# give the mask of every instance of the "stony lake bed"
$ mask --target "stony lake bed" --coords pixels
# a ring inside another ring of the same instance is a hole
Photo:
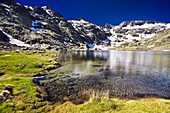
[[[64,61],[62,67],[59,68],[48,73],[48,75],[40,80],[36,79],[40,85],[44,86],[49,96],[49,100],[53,102],[60,101],[71,101],[74,103],[83,103],[85,98],[85,101],[91,97],[93,92],[97,92],[99,96],[107,95],[109,97],[114,97],[133,98],[140,97],[138,98],[151,97],[158,97],[170,99],[170,68],[169,70],[170,65],[170,56],[169,52],[147,52],[135,51],[137,52],[129,51],[74,51],[72,52],[68,52],[61,55],[63,59],[58,59]]]
[[[39,112],[84,112],[101,112],[105,111],[112,112],[117,112],[126,110],[133,106],[140,111],[144,111],[147,112],[155,106],[159,106],[159,109],[166,111],[170,110],[170,100],[169,102],[170,94],[170,52],[157,52],[149,51],[145,52],[139,51],[68,51],[64,52],[51,52],[45,53],[37,52],[33,58],[39,58],[38,63],[43,65],[41,66],[34,66],[39,70],[34,70],[34,75],[39,75],[36,73],[42,69],[43,66],[45,70],[52,64],[58,64],[55,62],[59,61],[62,67],[58,66],[58,68],[47,72],[45,76],[37,77],[25,76],[21,70],[12,74],[14,76],[8,76],[13,72],[7,73],[9,75],[2,75],[1,78],[0,84],[1,92],[5,85],[9,84],[14,87],[14,95],[12,99],[6,102],[2,103],[0,109],[2,112],[6,111]],[[23,53],[1,53],[1,58],[14,56]],[[21,56],[26,57],[28,62],[34,59],[30,60],[30,59],[32,55]],[[150,105],[147,110],[142,108],[147,106]],[[26,63],[24,68],[28,69]],[[94,109],[95,105],[99,109]],[[92,111],[88,111],[89,109],[93,109]],[[4,64],[1,69],[5,67]],[[84,108],[89,107],[88,110]],[[44,57],[46,59],[40,59]],[[47,63],[42,63],[44,61]],[[126,104],[130,102],[130,104]]]

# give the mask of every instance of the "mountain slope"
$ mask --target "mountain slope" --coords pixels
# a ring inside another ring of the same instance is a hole
[[[13,38],[24,42],[35,48],[66,48],[66,46],[72,45],[75,47],[80,45],[78,44],[83,42],[83,41],[79,34],[77,32],[72,26],[71,24],[67,22],[61,14],[52,11],[50,7],[46,6],[42,7],[32,7],[24,6],[20,4],[13,2],[8,3],[4,0],[0,0],[0,17],[1,21],[0,25],[0,29],[7,34],[11,35]]]
[[[143,46],[147,46],[147,48],[154,50],[170,50],[170,29],[168,30],[167,30],[163,32],[162,32],[154,37],[150,39],[143,42]]]
[[[131,42],[140,43],[144,40],[155,36],[161,32],[166,30],[170,28],[170,24],[152,21],[144,21],[140,20],[136,21],[124,22],[117,26],[115,26],[108,24],[104,26],[100,26],[84,20],[83,19],[73,20],[67,20],[59,13],[53,11],[50,6],[37,7],[25,6],[15,2],[14,0],[0,0],[0,21],[1,19],[0,26],[0,39],[1,43],[6,44],[13,44],[8,38],[19,41],[27,45],[32,48],[37,49],[60,49],[64,48],[75,49],[87,49],[89,48],[94,49],[98,48],[99,49],[112,49],[117,47],[121,47],[122,45],[126,45]],[[21,44],[22,45],[16,43],[15,45],[20,46],[26,46]]]
[[[96,25],[82,19],[78,19],[80,20],[71,20],[67,21],[70,22],[75,29],[79,32],[79,34],[86,39],[89,39],[91,44],[95,45],[101,45],[100,49],[104,48],[105,46],[109,48],[115,48],[119,47],[128,43],[134,42],[137,43],[155,36],[161,32],[170,28],[170,24],[153,21],[147,21],[139,20],[127,22],[123,22],[119,25],[118,26],[114,26],[109,24],[107,24],[103,27]],[[106,45],[105,41],[108,42],[107,45]],[[96,46],[91,46],[94,47],[98,47]]]
[[[122,46],[117,49],[120,50],[148,50],[163,51],[170,51],[170,29],[163,31],[157,35],[149,39],[146,39],[141,42],[136,43],[136,42],[127,43],[122,45]]]
[[[112,41],[111,42],[112,47],[119,47],[120,45],[128,43],[134,41],[139,42],[145,39],[151,38],[151,37],[155,36],[161,32],[167,29],[168,29],[170,24],[163,23],[154,21],[147,21],[137,20],[139,21],[124,22],[123,21],[120,25],[112,27],[110,30],[110,31],[112,34],[113,35],[108,38]]]
[[[91,44],[95,44],[99,45],[97,44],[102,44],[102,41],[106,40],[109,35],[112,35],[104,31],[102,27],[89,22],[82,19],[78,19],[80,20],[69,20],[68,22],[72,24],[72,25],[75,29],[85,40],[87,42]]]

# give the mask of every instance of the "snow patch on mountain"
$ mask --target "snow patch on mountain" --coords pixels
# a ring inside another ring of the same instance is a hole
[[[10,6],[9,6],[5,4],[0,2],[0,6],[4,7],[7,12],[11,11],[10,10]]]
[[[30,47],[30,45],[28,44],[26,44],[22,41],[15,39],[10,35],[6,33],[3,31],[2,31],[9,39],[9,43],[12,44],[16,44],[14,45],[21,46]]]
[[[25,6],[27,5],[23,6],[27,9],[33,10],[35,9],[31,6]]]
[[[128,26],[121,28],[124,29],[147,29],[155,27],[163,26],[167,26],[166,25],[162,23],[150,24],[146,23],[142,25],[136,25],[134,26],[130,25],[126,25]]]
[[[7,8],[9,8],[11,7],[7,5],[1,2],[0,1],[0,5]]]
[[[93,24],[89,22],[82,19],[78,20],[68,20],[68,22],[72,24],[73,27],[77,29],[77,30],[81,28],[80,26],[89,27],[87,26],[92,26]]]
[[[167,25],[167,29],[170,29],[170,23],[168,24]]]
[[[51,16],[54,16],[52,10],[47,7],[49,6],[42,6],[41,8],[45,11],[46,11],[47,14]]]
[[[111,36],[108,36],[108,39],[111,40],[111,45],[112,47],[116,47],[120,46],[125,43],[128,43],[133,41],[138,42],[144,39],[152,38],[153,37],[163,31],[170,28],[170,24],[168,23],[169,24],[159,22],[151,21],[133,21],[129,22],[122,22],[120,25],[116,26],[112,26],[109,30],[108,28],[104,28],[105,31],[111,33]]]

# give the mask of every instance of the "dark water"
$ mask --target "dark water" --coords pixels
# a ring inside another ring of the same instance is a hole
[[[39,81],[41,85],[44,85],[48,94],[48,99],[54,102],[59,101],[65,101],[69,100],[75,102],[80,102],[84,100],[88,99],[91,94],[96,92],[102,95],[106,95],[110,97],[114,96],[123,97],[131,97],[129,98],[138,97],[145,97],[149,96],[165,98],[170,98],[170,52],[142,52],[120,51],[71,51],[73,52],[60,53],[59,56],[58,61],[62,63],[62,67],[59,68],[50,72],[48,76],[42,80]]]

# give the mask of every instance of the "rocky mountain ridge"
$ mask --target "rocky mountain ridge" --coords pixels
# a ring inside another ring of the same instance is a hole
[[[87,35],[85,36],[88,37],[94,37],[96,33],[97,34],[101,33],[102,35],[97,36],[97,40],[98,39],[102,37],[103,40],[101,41],[106,43],[109,42],[107,45],[108,48],[115,48],[127,43],[133,42],[134,41],[137,43],[142,41],[143,40],[148,39],[155,36],[160,33],[170,28],[170,24],[166,23],[159,22],[153,21],[149,21],[137,20],[128,22],[123,22],[119,25],[118,26],[114,26],[110,24],[106,24],[104,27],[96,25],[82,19],[78,20],[71,20],[67,21],[70,22],[77,31],[82,33]],[[101,44],[105,45],[102,43],[101,43]],[[96,31],[98,32],[93,32]],[[95,40],[94,38],[93,40]]]
[[[9,35],[15,39],[22,41],[34,48],[43,48],[48,49],[52,48],[55,49],[59,48],[63,48],[74,46],[74,47],[79,46],[79,43],[83,42],[81,37],[79,35],[74,29],[71,24],[70,24],[58,13],[53,12],[50,7],[45,6],[43,7],[38,7],[24,6],[20,4],[16,3],[12,4],[9,5],[5,4],[4,0],[0,0],[0,17],[1,21],[0,26],[0,30]]]
[[[147,21],[137,20],[139,21],[123,22],[118,26],[112,27],[111,31],[109,32],[112,32],[112,36],[109,37],[109,40],[110,38],[112,44],[110,44],[114,47],[117,47],[123,44],[128,43],[133,41],[138,42],[142,41],[142,40],[150,38],[155,36],[163,31],[164,31],[170,28],[170,24],[164,23],[153,21]]]
[[[23,46],[28,45],[25,47],[30,47],[40,49],[59,49],[64,48],[77,49],[84,48],[82,49],[92,48],[92,49],[96,48],[100,49],[107,48],[113,48],[121,46],[122,44],[129,43],[133,41],[137,43],[144,39],[153,37],[163,31],[170,28],[170,24],[152,21],[140,21],[122,22],[119,26],[114,26],[110,24],[106,24],[105,26],[101,26],[94,24],[82,19],[74,20],[67,20],[59,13],[53,11],[50,6],[37,7],[25,6],[15,2],[14,0],[0,0],[0,21],[1,19],[0,28],[0,39],[1,43],[6,44],[15,44],[19,46]],[[14,40],[20,41],[19,44],[12,42]]]
[[[133,50],[137,51],[135,50],[140,51],[138,50],[142,51],[140,50],[145,51],[151,50],[158,51],[170,51],[170,29],[168,29],[151,38],[143,40],[137,43],[133,41],[129,43],[122,44],[120,47],[116,48],[118,50]]]

